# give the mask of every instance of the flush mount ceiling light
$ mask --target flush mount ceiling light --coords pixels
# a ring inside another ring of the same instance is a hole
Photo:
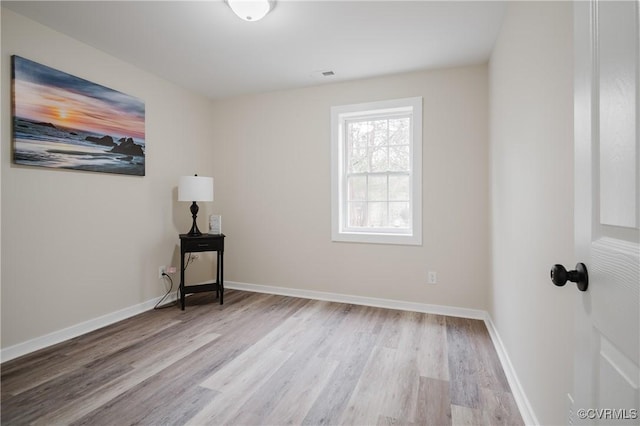
[[[272,10],[275,4],[275,0],[226,0],[226,2],[235,14],[243,20],[252,22],[257,21],[263,18]]]

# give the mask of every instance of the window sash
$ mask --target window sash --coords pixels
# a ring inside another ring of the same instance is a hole
[[[402,112],[379,112],[365,113],[356,117],[341,117],[341,148],[343,160],[341,174],[342,178],[340,183],[342,188],[341,193],[341,232],[385,234],[413,234],[413,211],[412,188],[413,176],[412,172],[413,166],[413,151],[412,147],[413,129],[413,112],[400,111]],[[370,148],[385,148],[387,152],[387,169],[390,166],[389,148],[404,147],[409,147],[407,170],[370,171],[372,164],[367,164],[368,172],[350,172],[351,148],[349,133],[350,125],[354,123],[363,123],[382,120],[387,120],[385,144],[377,146],[366,143],[366,158],[370,158]],[[389,120],[404,119],[409,119],[407,143],[389,145]],[[408,199],[390,199],[389,186],[389,176],[406,176],[408,180]],[[390,210],[393,203],[400,203],[407,202],[409,215],[406,227],[389,226]],[[386,200],[369,200],[369,178],[373,176],[386,176]],[[372,203],[384,203],[386,207],[386,226],[370,226],[369,207]],[[350,177],[364,176],[366,180],[365,189],[365,196],[363,200],[353,200],[349,198],[349,185]],[[364,218],[365,224],[361,226],[354,226],[350,224],[352,203],[361,203],[364,207]]]
[[[345,178],[343,182],[343,230],[350,232],[368,232],[405,233],[411,233],[412,213],[413,208],[411,194],[411,174],[407,172],[378,172],[376,173],[357,173],[345,174]],[[360,203],[365,206],[364,215],[367,223],[369,223],[369,216],[368,206],[372,203],[384,203],[386,207],[387,224],[390,224],[392,217],[391,211],[392,207],[397,206],[402,203],[407,204],[408,217],[407,220],[407,226],[388,226],[384,227],[367,225],[360,226],[350,225],[351,211],[350,207],[357,203]],[[380,198],[370,198],[371,193],[369,183],[369,177],[385,177],[385,196]],[[407,177],[406,197],[392,197],[390,177]],[[352,192],[349,186],[350,178],[354,177],[359,177],[364,178],[365,182],[364,189],[362,197],[351,197]]]

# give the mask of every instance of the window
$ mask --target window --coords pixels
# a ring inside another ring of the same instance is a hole
[[[331,108],[332,130],[332,240],[341,241],[421,245],[422,241],[421,223],[422,193],[421,185],[422,135],[422,97],[411,98],[335,107]]]

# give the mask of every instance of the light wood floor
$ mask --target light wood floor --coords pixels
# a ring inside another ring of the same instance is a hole
[[[228,290],[223,307],[213,301],[211,293],[188,297],[186,312],[175,308],[151,311],[63,343],[5,363],[1,367],[1,424],[148,425],[278,425],[282,424],[375,425],[523,424],[491,340],[482,321]]]

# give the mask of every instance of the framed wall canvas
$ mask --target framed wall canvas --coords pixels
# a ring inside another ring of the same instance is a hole
[[[24,165],[145,176],[145,103],[131,96],[14,55],[12,61],[13,160],[17,164]]]

